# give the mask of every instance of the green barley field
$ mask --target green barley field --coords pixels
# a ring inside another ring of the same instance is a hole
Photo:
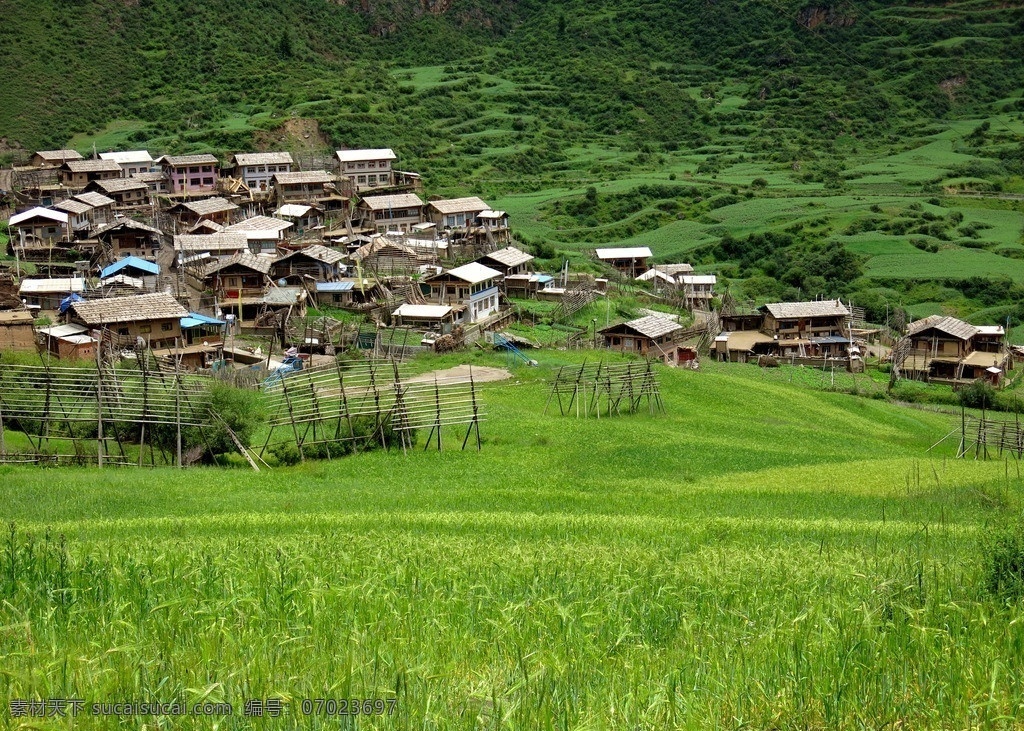
[[[585,419],[543,412],[553,367],[578,356],[549,352],[535,369],[515,369],[512,380],[484,385],[483,451],[457,451],[456,433],[446,437],[446,451],[381,452],[254,473],[246,469],[126,470],[3,468],[0,551],[0,697],[4,702],[73,697],[88,703],[73,721],[1,714],[0,728],[260,729],[652,729],[1019,728],[1024,719],[1024,630],[1019,605],[987,594],[982,583],[982,540],[1020,508],[1021,482],[1015,460],[954,460],[952,440],[928,449],[957,426],[957,417],[808,387],[808,373],[792,380],[745,365],[709,365],[699,372],[660,370],[666,412]],[[217,715],[97,716],[89,705],[137,700],[201,706]],[[370,715],[340,715],[342,699],[367,699]],[[280,716],[250,716],[258,699],[280,706]],[[451,357],[419,366],[452,365]],[[501,363],[478,354],[475,363]]]

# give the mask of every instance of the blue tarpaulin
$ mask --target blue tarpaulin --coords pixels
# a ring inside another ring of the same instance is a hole
[[[82,297],[76,293],[72,293],[67,297],[61,300],[59,307],[59,313],[62,314],[66,312],[70,308],[73,303],[84,301]]]

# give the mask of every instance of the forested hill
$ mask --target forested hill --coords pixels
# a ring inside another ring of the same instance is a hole
[[[59,147],[75,136],[119,129],[112,142],[170,151],[245,148],[290,115],[317,119],[328,146],[390,145],[440,178],[457,173],[452,163],[436,159],[454,150],[477,156],[499,175],[529,174],[532,166],[555,163],[563,146],[598,141],[654,153],[741,137],[751,152],[825,143],[844,133],[869,141],[899,135],[925,122],[1010,105],[1024,84],[1024,10],[996,1],[808,4],[786,0],[544,0],[182,0],[6,0],[0,34],[4,79],[0,87],[0,136],[11,150]],[[516,145],[490,146],[486,134],[514,132]],[[444,67],[447,77],[425,78],[421,67]],[[733,105],[730,114],[708,114],[710,105]]]

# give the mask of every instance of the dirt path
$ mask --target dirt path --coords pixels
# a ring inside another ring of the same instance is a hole
[[[405,382],[432,382],[435,378],[449,383],[456,382],[469,382],[471,373],[474,382],[490,382],[499,381],[511,378],[512,374],[506,369],[502,368],[479,366],[460,365],[455,367],[426,373],[410,378]]]

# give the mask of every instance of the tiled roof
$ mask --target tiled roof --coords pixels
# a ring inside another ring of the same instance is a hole
[[[760,309],[769,313],[776,319],[786,319],[808,317],[849,316],[849,312],[840,300],[823,300],[819,301],[781,303],[772,303],[766,304]]]
[[[140,295],[74,302],[71,307],[80,319],[90,325],[99,325],[144,320],[172,318],[180,318],[188,314],[187,310],[178,303],[169,293],[151,293]]]

